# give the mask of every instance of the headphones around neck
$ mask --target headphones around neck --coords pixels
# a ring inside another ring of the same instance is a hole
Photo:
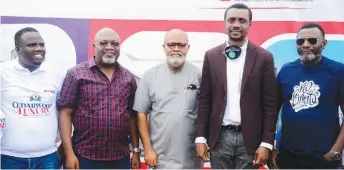
[[[241,47],[234,45],[230,45],[232,46],[227,46],[224,50],[224,55],[225,53],[226,57],[233,60],[238,58],[241,54],[242,50],[241,51]]]

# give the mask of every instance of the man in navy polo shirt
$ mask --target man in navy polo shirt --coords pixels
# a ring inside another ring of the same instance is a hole
[[[344,127],[341,128],[339,124],[339,107],[344,110],[344,64],[332,60],[322,55],[322,51],[325,47],[327,43],[324,31],[320,25],[313,23],[309,23],[302,26],[297,35],[297,50],[300,58],[295,61],[285,64],[277,75],[280,105],[282,108],[282,121],[281,140],[275,166],[281,169],[295,169],[299,168],[306,169],[311,169],[315,168],[319,169],[336,168],[339,166],[341,158],[341,152],[344,146]]]

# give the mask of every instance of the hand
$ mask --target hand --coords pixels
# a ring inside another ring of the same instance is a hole
[[[144,157],[145,163],[149,165],[151,167],[152,167],[156,168],[158,163],[158,156],[154,149],[144,149]]]
[[[330,153],[331,152],[327,152],[327,153],[323,155],[324,159],[327,161],[333,161],[334,160]]]
[[[64,164],[65,158],[64,149],[62,145],[62,144],[58,147],[58,151],[57,151],[62,164]]]
[[[196,154],[199,158],[200,156],[200,159],[204,161],[204,162],[209,161],[209,158],[207,154],[208,150],[208,146],[206,144],[202,143],[197,143],[196,146]]]
[[[131,169],[140,169],[140,157],[139,153],[133,153],[133,156],[132,154],[130,165],[131,165]]]
[[[272,152],[271,161],[274,169],[278,169],[277,162],[276,164],[276,159],[278,154],[278,150],[274,149]]]
[[[77,158],[74,153],[74,152],[69,153],[71,154],[66,154],[65,165],[67,169],[77,169],[81,168],[79,166],[79,162]]]
[[[253,162],[253,165],[258,166],[262,166],[266,164],[269,154],[269,150],[266,148],[261,146],[256,150]]]

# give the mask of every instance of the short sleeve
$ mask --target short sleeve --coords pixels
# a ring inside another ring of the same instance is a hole
[[[148,114],[151,108],[151,103],[152,103],[150,99],[149,92],[149,86],[148,84],[146,75],[145,74],[139,82],[139,84],[135,94],[135,97],[133,109],[138,112],[144,113]]]
[[[128,107],[131,114],[136,114],[135,110],[134,112],[133,110],[133,106],[135,97],[135,93],[137,89],[137,85],[136,80],[134,76],[132,76],[131,83],[130,82],[131,88],[131,89],[128,100]]]
[[[340,105],[343,105],[344,103],[344,65],[340,65],[342,66],[340,67],[338,76],[339,82],[339,101]]]
[[[61,89],[60,95],[57,101],[57,106],[58,110],[61,110],[63,108],[71,108],[73,109],[76,104],[77,100],[78,91],[79,87],[78,79],[74,71],[73,70],[69,70],[66,75],[63,82]]]

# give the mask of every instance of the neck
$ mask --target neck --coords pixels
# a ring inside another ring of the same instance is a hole
[[[246,36],[243,40],[239,41],[232,40],[230,37],[228,40],[229,45],[233,45],[237,46],[242,47],[246,41]]]
[[[311,61],[306,61],[306,62],[301,60],[301,63],[305,66],[310,66],[318,64],[321,60],[322,58],[321,54],[320,56]]]
[[[26,62],[22,61],[22,59],[23,58],[19,57],[19,61],[18,59],[20,65],[21,65],[25,68],[26,68],[31,72],[32,72],[40,67],[40,65],[29,65],[24,63]]]

